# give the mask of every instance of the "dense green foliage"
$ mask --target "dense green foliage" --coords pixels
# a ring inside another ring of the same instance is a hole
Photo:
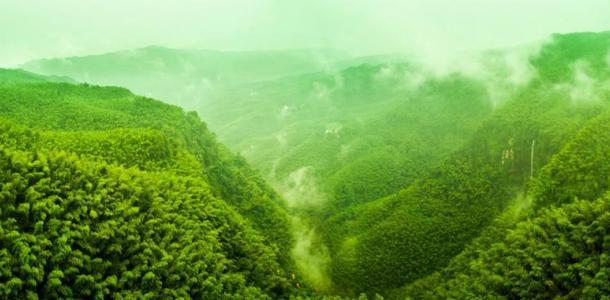
[[[514,228],[515,224],[526,216],[531,203],[531,198],[518,195],[502,214],[492,221],[472,242],[467,245],[461,253],[452,258],[448,265],[441,270],[421,278],[399,289],[394,290],[389,293],[391,299],[403,299],[406,297],[414,299],[426,299],[447,298],[444,294],[448,288],[448,282],[452,282],[465,269],[469,267],[470,262],[478,258],[482,249],[487,249],[493,244],[501,241],[508,231]]]
[[[420,66],[387,57],[365,58],[340,62],[334,57],[330,68],[317,67],[307,55],[285,52],[270,71],[261,67],[270,61],[251,62],[264,54],[228,55],[216,65],[202,63],[212,54],[155,48],[59,61],[40,61],[27,65],[52,74],[85,76],[90,70],[99,83],[118,73],[146,76],[177,76],[181,88],[168,97],[176,101],[194,78],[214,78],[215,89],[206,91],[204,102],[194,105],[223,140],[252,163],[287,200],[286,210],[280,198],[244,160],[221,147],[197,116],[119,88],[44,82],[44,77],[17,71],[12,75],[0,72],[0,119],[5,196],[2,224],[7,243],[22,242],[3,251],[4,266],[21,281],[7,282],[3,289],[16,296],[46,288],[56,296],[135,295],[214,297],[324,297],[305,289],[296,290],[289,253],[295,260],[314,290],[349,296],[382,294],[390,298],[437,299],[496,299],[601,298],[609,296],[610,184],[610,112],[610,33],[557,34],[524,62],[531,77],[514,84],[501,61],[503,51],[490,51],[483,58],[484,75],[463,73],[431,74]],[[106,236],[100,222],[116,222],[131,233],[101,241],[92,237]],[[126,215],[103,209],[107,207],[138,207]],[[65,198],[77,204],[56,210],[55,205]],[[56,266],[76,267],[74,272],[53,273]],[[117,77],[112,82],[135,86],[137,81]],[[175,272],[168,264],[196,266]],[[65,257],[54,254],[68,243]],[[26,258],[38,267],[23,268]],[[86,288],[66,291],[65,286]],[[243,72],[226,66],[243,66]],[[202,251],[182,250],[201,247]]]
[[[592,219],[583,219],[583,211],[590,209],[591,204],[581,201],[569,208],[561,206],[578,198],[585,199],[584,195],[599,196],[607,189],[607,180],[604,172],[592,177],[590,172],[597,172],[608,168],[609,163],[602,159],[606,151],[596,151],[608,143],[602,138],[608,134],[605,127],[609,115],[605,114],[588,122],[586,126],[556,154],[542,170],[533,183],[532,197],[518,198],[510,209],[493,222],[487,229],[443,270],[408,285],[404,290],[395,292],[395,298],[405,294],[416,299],[457,298],[488,297],[529,298],[552,298],[552,293],[560,293],[572,298],[598,298],[607,286],[581,277],[588,276],[585,272],[601,272],[599,276],[604,276],[603,269],[589,263],[603,258],[603,250],[594,250],[584,247],[577,255],[575,249],[581,245],[587,245],[595,239],[602,243],[608,238],[603,236],[603,230],[609,230],[606,224],[594,232],[581,232],[570,234],[570,230],[581,229],[575,226],[563,227],[565,222],[559,224],[558,216],[572,219],[578,222],[588,222]],[[565,273],[573,268],[565,265],[575,260],[565,255],[576,255],[583,265],[578,267],[582,272],[572,275]],[[568,254],[553,250],[557,255],[540,259],[536,256],[558,246],[571,248]],[[507,264],[525,262],[532,264],[543,264],[536,269],[531,265],[526,266],[526,270],[536,270],[547,273],[516,272],[525,268]],[[607,214],[607,197],[602,202],[595,213]],[[536,253],[525,253],[533,256],[527,259],[523,258],[522,247]],[[550,213],[544,206],[560,206],[560,208]],[[525,219],[529,216],[535,216],[535,226]],[[534,210],[528,209],[531,200],[535,203]],[[582,241],[565,240],[574,237],[582,238]],[[515,260],[506,261],[503,257],[516,257]],[[523,286],[537,286],[537,291]],[[546,294],[539,289],[548,289],[551,294]],[[594,221],[588,226],[599,226]],[[583,176],[588,176],[589,180],[581,180]],[[518,280],[512,276],[521,276]],[[493,262],[494,267],[487,266]]]
[[[399,298],[405,295],[413,299],[466,298],[519,298],[546,299],[555,297],[596,299],[608,296],[607,262],[608,219],[608,196],[593,202],[583,201],[598,198],[607,191],[608,181],[606,174],[609,164],[607,158],[608,113],[604,113],[596,118],[590,118],[606,107],[609,92],[601,86],[591,96],[597,98],[584,101],[571,97],[563,101],[561,105],[546,102],[540,107],[531,101],[542,97],[533,98],[527,92],[529,102],[520,104],[515,112],[535,111],[524,109],[523,105],[540,108],[532,119],[544,125],[535,137],[538,142],[542,134],[556,133],[548,137],[548,145],[540,149],[546,158],[536,163],[536,168],[543,166],[530,183],[529,197],[517,197],[513,204],[443,269],[392,293],[392,297]],[[541,77],[533,84],[533,88],[548,93],[550,84],[566,83],[555,77],[551,76],[547,78]],[[577,41],[584,37],[576,35],[555,36],[557,43],[566,43],[566,39],[578,48]],[[580,51],[581,59],[596,59],[591,53],[600,52],[594,47],[586,47]],[[597,44],[607,45],[607,38],[602,34],[597,36]],[[554,48],[554,43],[540,53],[540,56],[550,55],[548,48]],[[603,80],[605,75],[591,75],[594,80]],[[578,70],[571,70],[573,78],[577,77]],[[562,110],[567,114],[562,117],[557,113]],[[574,114],[576,108],[585,114]],[[574,62],[577,58],[572,57],[566,61]],[[584,34],[590,42],[591,34]],[[553,99],[561,99],[561,95],[556,95]],[[573,79],[566,79],[574,84]]]
[[[171,174],[148,174],[111,165],[87,162],[65,152],[35,153],[3,150],[0,155],[2,188],[2,233],[0,237],[3,248],[0,260],[2,265],[0,295],[11,298],[32,297],[37,294],[53,298],[122,297],[187,297],[202,298],[279,296],[286,291],[287,283],[274,254],[256,233],[246,225],[242,218],[223,202],[214,198],[208,186],[200,179],[175,177]]]
[[[501,241],[479,251],[476,259],[469,261],[453,279],[431,290],[419,285],[418,298],[436,299],[441,298],[466,299],[549,299],[553,298],[576,299],[601,299],[608,296],[610,292],[609,278],[610,262],[607,251],[610,239],[610,198],[607,196],[596,201],[578,201],[563,207],[543,210],[538,217],[518,224],[515,229],[509,231]]]
[[[46,130],[54,130],[59,132],[46,134],[59,149],[69,148],[80,153],[94,155],[130,166],[137,165],[146,170],[154,160],[161,160],[160,164],[192,172],[208,180],[215,195],[227,201],[248,219],[257,221],[252,223],[286,253],[291,240],[286,216],[282,211],[278,197],[255,172],[248,167],[243,159],[232,154],[216,141],[214,137],[194,113],[184,113],[181,109],[163,104],[155,100],[136,96],[122,88],[105,88],[83,85],[43,83],[39,84],[0,84],[0,115],[31,127]],[[80,141],[71,143],[71,139]]]
[[[540,76],[530,84],[519,90],[505,104],[482,123],[469,142],[465,144],[444,163],[397,194],[377,200],[357,208],[344,210],[328,219],[323,227],[331,253],[335,253],[331,261],[331,275],[338,287],[346,288],[348,293],[355,291],[381,291],[394,288],[424,276],[442,268],[503,211],[520,190],[524,189],[531,175],[531,170],[537,171],[574,136],[584,124],[605,109],[607,101],[577,101],[562,90],[550,88],[558,83],[555,79]],[[592,169],[587,183],[597,186],[596,194],[588,199],[595,198],[603,191],[604,173],[604,143],[597,139],[588,144],[589,157],[581,149],[579,158],[590,162],[579,167]],[[561,178],[568,181],[571,176],[580,178],[588,172],[575,172],[568,162],[566,172],[573,174]],[[581,185],[561,185],[567,189],[580,190]],[[594,123],[590,127],[603,132],[606,126],[598,126]],[[535,160],[531,161],[532,142],[535,142]],[[599,97],[605,98],[605,90],[600,90]],[[540,51],[540,56],[549,55],[547,51]],[[594,164],[590,157],[596,157],[598,163]],[[564,166],[559,161],[556,166]],[[586,185],[581,191],[586,192]]]
[[[533,192],[537,207],[544,207],[550,205],[560,205],[571,202],[576,199],[594,199],[601,196],[610,186],[610,135],[610,115],[606,114],[590,123],[568,144],[543,168],[534,183]]]
[[[584,33],[560,34],[553,35],[552,43],[549,43],[542,48],[538,56],[532,58],[531,61],[542,77],[553,82],[569,81],[574,79],[573,69],[576,63],[587,64],[588,70],[591,76],[599,78],[607,78],[610,74],[608,67],[607,55],[610,48],[610,32],[601,32],[599,33],[588,32]]]
[[[22,71],[2,70],[3,78],[12,78],[0,84],[1,204],[2,269],[0,273],[1,295],[9,298],[34,297],[45,294],[49,297],[100,298],[106,296],[121,298],[141,297],[248,298],[287,297],[294,286],[286,273],[291,264],[288,253],[291,242],[288,219],[277,196],[245,162],[222,147],[195,114],[185,114],[179,109],[154,100],[135,96],[127,90],[60,83],[37,83],[38,76],[31,80]]]

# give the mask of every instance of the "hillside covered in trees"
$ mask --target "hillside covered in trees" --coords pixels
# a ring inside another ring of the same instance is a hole
[[[44,77],[17,70],[1,70],[0,95],[1,224],[0,293],[2,298],[36,298],[36,295],[54,298],[138,298],[142,297],[169,298],[185,297],[200,298],[279,298],[291,294],[295,284],[291,260],[288,253],[292,239],[286,214],[280,199],[244,161],[219,144],[197,115],[152,99],[137,96],[122,88],[102,87],[47,81]]]
[[[386,55],[356,57],[330,50],[291,50],[228,52],[151,47],[90,56],[37,60],[22,65],[22,69],[0,69],[0,288],[0,298],[35,298],[356,299],[606,299],[610,292],[610,31],[556,34],[534,47],[486,50],[474,57],[474,67],[436,71],[408,56]],[[162,100],[138,96],[120,85]]]

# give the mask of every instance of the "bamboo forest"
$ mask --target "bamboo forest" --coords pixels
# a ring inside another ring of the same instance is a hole
[[[606,0],[562,1],[400,0],[205,0],[149,1],[3,0],[0,4],[0,299],[326,299],[330,300],[433,299],[610,299],[610,3]]]

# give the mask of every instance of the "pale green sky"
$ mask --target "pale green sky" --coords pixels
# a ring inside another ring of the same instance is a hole
[[[318,47],[328,47],[346,50],[359,54],[405,51],[420,52],[440,52],[508,46],[541,39],[554,32],[593,31],[610,30],[610,0],[448,0],[405,1],[391,0],[122,0],[0,0],[0,66],[11,66],[34,58],[90,54],[149,45],[236,50]]]

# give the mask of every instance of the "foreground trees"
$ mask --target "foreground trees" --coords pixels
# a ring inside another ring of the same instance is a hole
[[[167,298],[185,297],[204,298],[245,297],[265,298],[272,296],[279,296],[287,290],[288,284],[275,255],[235,211],[212,195],[207,184],[199,179],[160,173],[152,174],[102,163],[83,161],[73,154],[52,152],[47,154],[0,150],[1,207],[0,224],[0,243],[4,246],[0,253],[0,295],[10,298],[35,297],[36,294],[54,298],[153,297]]]
[[[20,71],[0,70],[0,227],[0,298],[18,299],[57,298],[130,298],[261,299],[287,298],[295,291],[295,281],[290,274],[292,266],[288,254],[291,243],[288,220],[277,196],[245,162],[220,145],[195,114],[186,114],[182,110],[151,99],[138,97],[123,89],[45,82],[45,78]]]

